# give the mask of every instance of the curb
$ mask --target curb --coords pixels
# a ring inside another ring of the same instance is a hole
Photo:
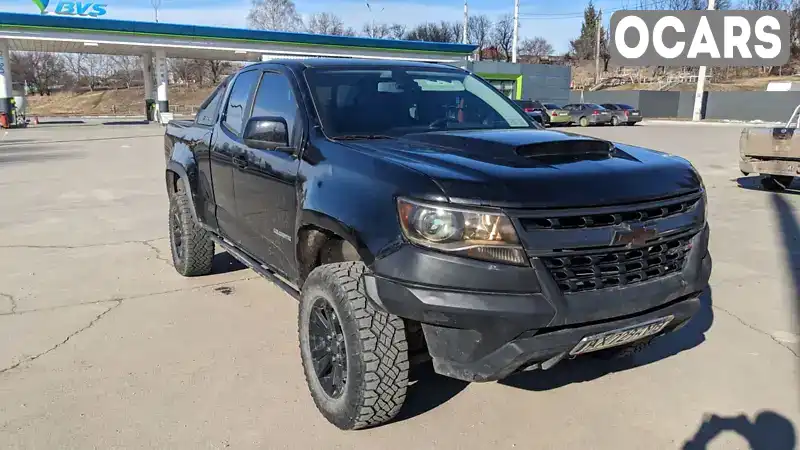
[[[785,122],[747,122],[725,121],[701,121],[697,122],[693,121],[649,119],[645,119],[640,123],[643,125],[663,125],[686,126],[708,126],[731,127],[767,127],[765,128],[781,127],[785,125]]]

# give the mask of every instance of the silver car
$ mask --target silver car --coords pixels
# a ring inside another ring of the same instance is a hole
[[[583,127],[591,125],[603,125],[611,123],[613,116],[610,111],[597,104],[591,103],[578,103],[565,105],[562,109],[567,110],[571,117],[572,123],[576,123]]]

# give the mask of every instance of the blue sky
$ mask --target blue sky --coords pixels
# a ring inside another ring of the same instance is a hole
[[[364,0],[295,0],[299,12],[304,15],[324,11],[336,13],[350,26],[360,30],[362,24],[371,20],[390,23],[398,22],[411,26],[424,21],[459,20],[463,19],[463,0],[370,0],[372,12],[367,8]],[[569,40],[580,32],[581,18],[565,16],[570,13],[581,12],[588,1],[521,0],[521,17],[527,14],[540,15],[535,19],[521,19],[520,36],[525,37],[544,36],[559,53],[567,50]],[[250,0],[233,0],[225,2],[206,0],[163,0],[158,19],[163,22],[244,28]],[[153,21],[153,11],[150,0],[106,0],[108,14],[104,18],[112,19]],[[513,11],[514,0],[469,0],[470,14],[486,14],[493,18]],[[38,9],[31,0],[0,0],[0,11],[38,14]],[[604,9],[621,8],[628,0],[596,0],[595,4]],[[59,0],[50,0],[52,10]]]

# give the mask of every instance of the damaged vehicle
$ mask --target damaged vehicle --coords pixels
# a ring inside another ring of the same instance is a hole
[[[749,127],[742,130],[739,143],[740,155],[739,168],[743,175],[759,174],[761,184],[765,189],[773,191],[781,191],[789,188],[795,176],[800,176],[800,135],[795,135],[800,124],[800,104],[791,115],[785,126],[772,128],[762,127]]]
[[[629,356],[659,337],[683,327],[698,310],[711,273],[705,187],[699,174],[687,160],[660,152],[542,128],[517,105],[479,77],[458,67],[427,63],[314,58],[271,61],[249,65],[224,81],[202,105],[194,121],[170,121],[165,132],[166,188],[169,198],[169,233],[175,270],[185,277],[211,274],[215,247],[221,248],[299,300],[297,325],[301,360],[310,395],[322,415],[339,429],[360,429],[392,421],[405,402],[411,364],[428,363],[439,374],[471,382],[495,381],[523,371],[547,370],[564,359],[591,355],[604,358]]]

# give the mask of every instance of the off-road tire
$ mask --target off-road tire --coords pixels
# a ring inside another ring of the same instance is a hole
[[[212,263],[215,250],[214,242],[210,239],[210,233],[199,225],[192,217],[188,195],[184,191],[182,183],[178,182],[178,189],[171,195],[169,209],[169,229],[170,247],[174,266],[177,272],[186,277],[200,276],[209,274],[212,270]],[[175,227],[180,228],[180,244],[183,248],[182,254],[178,249],[178,240],[176,236]]]
[[[636,342],[618,347],[614,347],[589,353],[587,355],[597,359],[606,360],[620,360],[629,358],[649,347],[654,337],[649,337]]]
[[[581,117],[579,120],[579,125],[582,127],[587,127],[589,124],[588,119],[585,117]]]
[[[319,266],[311,272],[303,286],[298,317],[298,330],[302,365],[311,396],[321,414],[336,427],[345,430],[363,429],[388,422],[398,414],[405,400],[409,373],[408,346],[404,321],[400,318],[377,309],[365,295],[362,278],[366,268],[362,262],[343,262]],[[346,352],[346,381],[342,394],[335,399],[326,393],[316,374],[311,353],[309,323],[312,308],[320,298],[330,302],[336,314],[343,333]]]
[[[792,184],[793,177],[789,176],[771,175],[765,175],[761,178],[760,182],[763,188],[770,191],[782,191],[788,188]]]
[[[620,123],[619,119],[615,116],[613,116],[611,120],[611,125],[617,127]]]

